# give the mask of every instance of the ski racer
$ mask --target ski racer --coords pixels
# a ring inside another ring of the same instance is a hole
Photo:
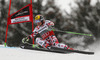
[[[54,23],[48,20],[45,20],[43,16],[41,15],[36,15],[35,18],[35,22],[37,25],[34,30],[32,34],[28,36],[29,37],[25,40],[29,40],[33,38],[38,34],[41,36],[39,37],[37,37],[35,41],[36,43],[37,44],[43,47],[44,48],[51,49],[49,48],[53,46],[54,47],[66,49],[71,49],[72,50],[74,49],[70,48],[66,45],[58,42],[58,40],[55,35],[52,29],[50,29],[53,25],[54,27]]]

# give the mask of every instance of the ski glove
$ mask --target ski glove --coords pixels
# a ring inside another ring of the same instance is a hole
[[[48,26],[48,29],[46,30],[50,31],[54,29],[54,26]]]
[[[26,43],[30,40],[28,39],[30,38],[26,37],[22,39],[22,43]]]

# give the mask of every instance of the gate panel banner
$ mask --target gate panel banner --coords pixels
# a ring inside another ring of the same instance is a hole
[[[24,7],[18,11],[9,16],[8,23],[9,24],[14,24],[26,22],[32,22],[32,18],[31,20],[32,16],[31,14],[32,14],[30,10],[32,8],[30,3],[29,5],[28,5]]]

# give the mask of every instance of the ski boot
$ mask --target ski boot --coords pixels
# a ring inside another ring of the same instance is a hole
[[[63,49],[74,50],[74,49],[69,47],[69,46],[68,46]]]

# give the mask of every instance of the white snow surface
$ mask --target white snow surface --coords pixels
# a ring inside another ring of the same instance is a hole
[[[93,55],[82,54],[76,53],[63,54],[59,53],[46,52],[33,50],[27,50],[19,48],[6,48],[1,45],[0,48],[0,60],[100,60],[99,55],[100,57],[100,50],[99,52],[95,52],[95,54]]]

